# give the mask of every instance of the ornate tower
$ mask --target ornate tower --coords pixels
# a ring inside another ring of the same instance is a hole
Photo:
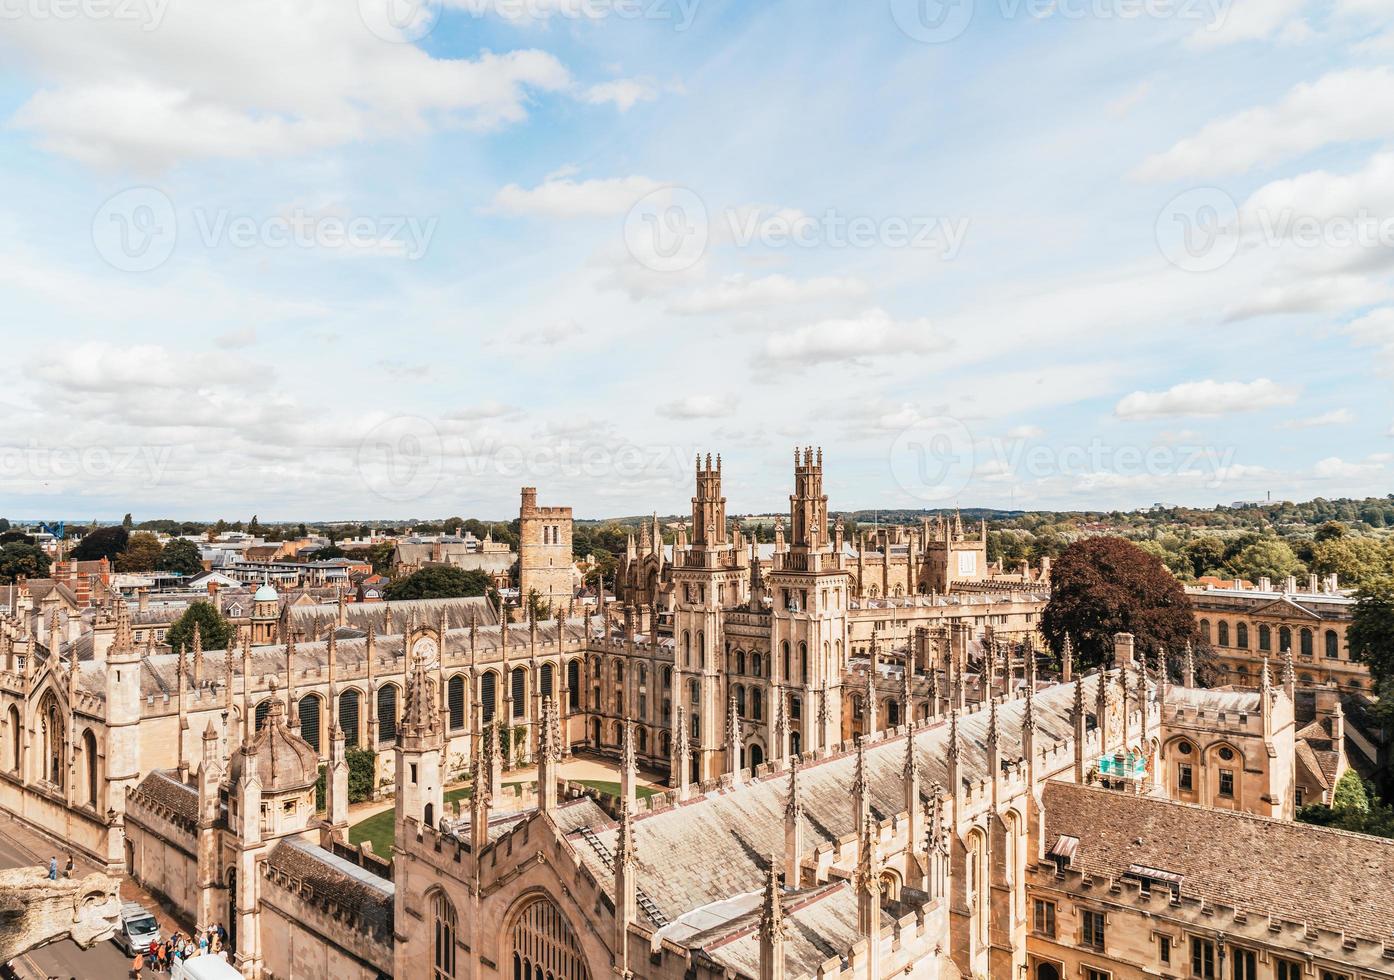
[[[135,785],[140,773],[140,743],[137,730],[141,719],[141,652],[136,648],[128,604],[119,596],[115,598],[116,612],[115,636],[107,658],[106,681],[106,708],[107,750],[105,764],[106,811],[109,823],[106,858],[109,869],[119,869],[125,866],[123,821],[127,788]],[[26,660],[26,667],[31,667],[34,658],[30,655]]]
[[[842,715],[841,684],[846,659],[847,612],[851,591],[851,578],[832,551],[827,528],[827,498],[822,489],[823,470],[821,450],[795,450],[794,491],[790,498],[791,535],[787,552],[776,552],[768,581],[773,596],[771,638],[771,684],[777,697],[784,691],[801,701],[798,724],[790,738],[798,737],[790,751],[801,752],[838,742]],[[819,699],[826,703],[826,711],[809,710]]]
[[[437,707],[436,682],[425,660],[417,659],[406,687],[406,695],[395,752],[396,764],[396,823],[399,837],[403,820],[410,816],[426,826],[434,826],[441,815],[443,799],[440,765],[440,750],[443,732]]]
[[[697,755],[699,780],[713,779],[723,771],[726,729],[725,649],[722,614],[745,603],[748,592],[748,566],[732,544],[726,527],[725,499],[721,494],[721,461],[708,456],[696,462],[696,495],[692,498],[693,536],[691,545],[683,550],[675,546],[673,563],[675,664],[673,692],[674,707],[685,705],[691,735]],[[694,684],[697,696],[691,697]]]
[[[519,540],[519,586],[521,599],[526,603],[528,596],[535,592],[543,608],[550,611],[565,606],[573,599],[574,560],[572,552],[573,515],[571,507],[538,507],[536,487],[523,487],[521,493]]]

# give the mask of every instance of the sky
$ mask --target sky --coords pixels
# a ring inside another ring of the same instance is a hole
[[[720,454],[732,514],[785,509],[795,446],[821,446],[831,508],[968,507],[1098,509],[1389,494],[1394,485],[1394,2],[1384,0],[364,0],[0,0],[0,514],[11,518],[370,519],[515,515],[521,485],[583,517],[687,510],[695,455]]]

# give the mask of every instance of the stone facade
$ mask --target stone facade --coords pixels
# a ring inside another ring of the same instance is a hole
[[[518,574],[519,595],[524,603],[535,593],[542,609],[549,611],[569,607],[576,590],[577,578],[576,565],[572,553],[573,509],[559,506],[538,507],[536,488],[524,487],[521,492]]]

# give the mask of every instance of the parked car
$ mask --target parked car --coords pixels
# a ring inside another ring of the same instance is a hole
[[[227,962],[226,953],[197,955],[174,966],[172,970],[170,980],[241,980],[243,974]]]
[[[132,958],[138,950],[143,951],[148,950],[150,943],[160,939],[160,927],[154,915],[138,903],[130,902],[123,904],[120,916],[120,923],[112,940]]]

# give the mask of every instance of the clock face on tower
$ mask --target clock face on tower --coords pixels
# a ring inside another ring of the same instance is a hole
[[[424,662],[430,662],[435,660],[437,655],[438,649],[436,643],[431,639],[423,637],[417,640],[412,647],[412,655],[417,661]]]

